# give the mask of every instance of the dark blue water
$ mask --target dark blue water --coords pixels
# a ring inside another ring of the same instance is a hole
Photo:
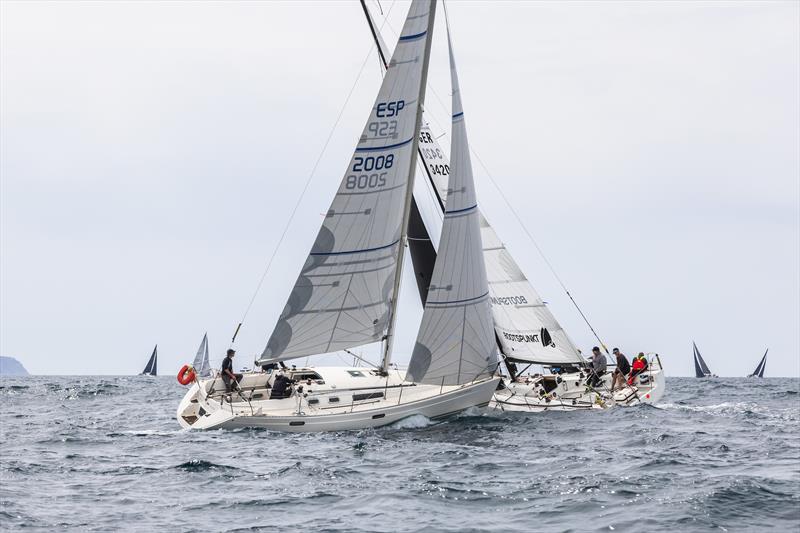
[[[644,531],[767,530],[798,531],[800,519],[800,379],[668,379],[667,396],[659,407],[644,406],[589,413],[508,414],[476,410],[436,424],[419,417],[379,430],[322,434],[282,434],[255,430],[200,432],[180,431],[173,415],[184,390],[173,378],[115,377],[35,377],[0,379],[0,525],[1,529],[176,531],[465,531]]]

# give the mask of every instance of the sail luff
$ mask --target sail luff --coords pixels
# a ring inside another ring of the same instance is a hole
[[[477,202],[457,73],[450,35],[447,31],[453,94],[452,107],[453,134],[451,139],[452,167],[448,180],[447,207],[443,222],[438,254],[416,342],[409,366],[406,379],[414,382],[440,385],[458,385],[491,376],[497,366],[495,341],[489,301],[489,291],[482,249]]]
[[[262,364],[352,348],[385,340],[391,319],[399,261],[409,211],[407,190],[418,125],[423,67],[427,66],[431,33],[428,28],[435,4],[432,0],[413,0],[387,72],[346,171],[306,261],[258,363]]]

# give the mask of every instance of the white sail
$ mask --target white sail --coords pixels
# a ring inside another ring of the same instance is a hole
[[[192,365],[198,376],[205,377],[211,374],[211,370],[209,358],[208,341],[207,334],[205,334],[198,349]]]
[[[407,189],[419,126],[419,110],[424,94],[424,84],[430,47],[433,0],[414,0],[411,7],[376,100],[354,153],[313,246],[259,362],[263,363],[340,350],[380,341],[385,337],[390,324],[401,244],[403,218],[408,204]]]
[[[496,351],[489,300],[489,292],[481,244],[478,210],[456,68],[448,32],[453,99],[452,170],[449,177],[447,196],[447,209],[444,216],[438,253],[416,343],[407,373],[407,380],[419,383],[454,385],[468,383],[476,379],[490,376],[497,366]]]
[[[501,350],[505,356],[514,360],[547,364],[583,364],[583,359],[563,329],[549,310],[486,219],[481,213],[479,217],[484,259],[486,265],[494,327]],[[448,190],[448,178],[451,171],[450,163],[427,124],[420,128],[419,146],[421,154],[438,198],[449,208]],[[433,233],[433,228],[429,228],[429,232]]]

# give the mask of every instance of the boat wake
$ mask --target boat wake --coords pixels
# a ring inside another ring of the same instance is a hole
[[[388,426],[390,429],[419,429],[431,426],[436,423],[423,415],[415,414]]]

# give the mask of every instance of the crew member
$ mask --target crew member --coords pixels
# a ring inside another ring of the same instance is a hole
[[[270,399],[279,399],[288,398],[291,394],[291,385],[296,381],[289,378],[282,372],[275,377],[271,390]]]
[[[233,358],[235,354],[235,350],[231,349],[227,349],[226,356],[223,360],[222,367],[222,378],[226,388],[226,393],[230,393],[232,389],[232,381],[236,383],[237,390],[239,381],[244,376],[241,374],[235,374],[233,371]]]
[[[616,361],[616,368],[613,373],[611,392],[613,393],[618,382],[620,388],[624,388],[626,377],[632,369],[627,358],[618,348],[614,348],[611,352],[615,355]]]
[[[599,384],[601,380],[600,378],[606,373],[607,365],[607,357],[601,352],[599,347],[595,346],[592,350],[592,358],[591,373],[587,381],[587,385],[591,387],[595,387]]]
[[[635,377],[644,372],[648,368],[648,363],[646,358],[643,352],[639,352],[639,353],[634,359],[632,365],[632,369],[628,378],[628,384],[632,385],[635,381]]]

